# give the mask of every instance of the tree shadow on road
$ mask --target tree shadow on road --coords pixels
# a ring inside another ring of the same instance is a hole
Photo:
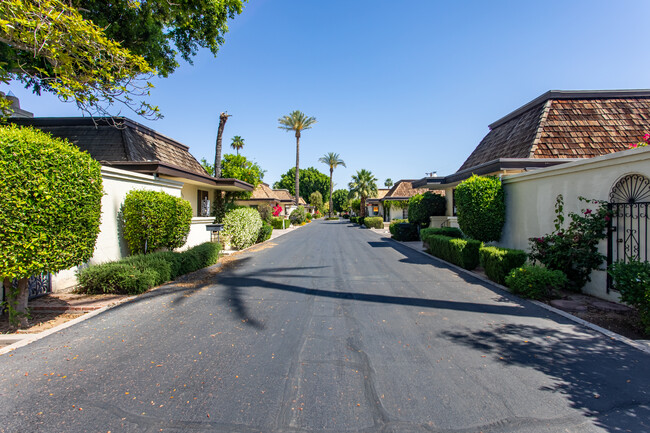
[[[444,338],[478,351],[483,355],[488,352],[500,363],[534,369],[553,379],[555,385],[540,390],[563,395],[573,407],[580,410],[598,426],[609,432],[650,432],[650,368],[650,355],[616,342],[607,340],[601,335],[589,331],[581,332],[559,332],[555,329],[519,324],[511,324],[483,330],[445,331],[440,334]]]

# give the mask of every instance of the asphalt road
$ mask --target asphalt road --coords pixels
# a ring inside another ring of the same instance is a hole
[[[159,290],[0,357],[0,432],[21,432],[395,432],[650,432],[650,356],[458,273],[437,262],[373,232],[344,223],[318,221],[244,254],[220,272]]]

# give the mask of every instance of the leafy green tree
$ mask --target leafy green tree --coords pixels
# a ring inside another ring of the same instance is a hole
[[[384,186],[387,188],[391,188],[393,185],[394,184],[391,178],[387,178],[384,183]]]
[[[430,223],[430,216],[440,216],[445,215],[446,207],[446,200],[444,196],[427,191],[423,194],[418,194],[410,198],[408,204],[408,221],[412,224],[418,225],[421,227],[427,227]]]
[[[323,198],[320,192],[319,191],[315,191],[310,195],[310,199],[309,202],[316,210],[322,214],[323,212]]]
[[[286,115],[278,119],[280,125],[279,128],[288,131],[295,131],[296,143],[296,156],[295,179],[295,204],[299,206],[300,189],[299,148],[301,134],[302,130],[311,129],[312,125],[316,123],[316,119],[313,117],[309,117],[300,111],[296,110],[287,115]]]
[[[233,178],[241,180],[250,184],[256,187],[262,182],[265,172],[256,162],[250,161],[245,157],[241,155],[225,154],[222,163],[222,178]],[[245,193],[249,195],[251,193]]]
[[[319,191],[323,197],[327,197],[329,190],[329,180],[328,176],[322,173],[315,168],[309,167],[308,169],[299,169],[301,182],[300,196],[308,203],[310,195],[315,191]],[[291,168],[286,173],[282,175],[280,181],[276,182],[273,187],[275,189],[286,189],[293,195],[295,195],[295,168]]]
[[[352,197],[360,199],[360,217],[365,217],[366,210],[365,207],[366,199],[370,197],[375,197],[377,194],[377,186],[376,184],[377,180],[371,172],[361,168],[356,174],[352,176],[352,180],[349,184],[350,192]]]
[[[101,165],[87,154],[65,140],[53,138],[49,135],[33,128],[0,127],[0,276],[7,292],[9,310],[13,317],[22,316],[21,322],[25,323],[28,294],[27,281],[33,275],[50,272],[55,273],[83,263],[92,257],[100,225],[102,189]],[[17,290],[11,288],[10,281],[15,278],[19,279]]]
[[[160,117],[158,109],[142,100],[136,101],[133,97],[147,97],[152,86],[146,79],[153,74],[166,77],[178,66],[177,55],[189,62],[200,48],[208,48],[215,56],[228,29],[227,21],[242,12],[243,0],[224,0],[217,2],[210,0],[182,1],[152,0],[143,1],[127,0],[3,0],[0,4],[0,81],[19,80],[37,93],[44,91],[57,94],[62,100],[76,102],[80,109],[88,113],[107,114],[106,107],[116,102],[123,102],[141,116]]]
[[[200,163],[201,165],[206,171],[210,176],[214,176],[214,169],[213,165],[209,163],[206,159],[207,158],[201,158]]]
[[[333,192],[332,197],[332,201],[334,208],[334,212],[340,212],[347,209],[347,205],[349,198],[349,194],[348,190],[342,189],[338,189]]]
[[[329,190],[329,217],[331,217],[332,210],[333,206],[332,201],[332,194],[333,184],[332,180],[333,176],[333,170],[340,165],[346,168],[345,162],[341,159],[337,153],[329,152],[329,153],[320,158],[319,157],[319,161],[329,166],[330,171]]]
[[[237,154],[238,156],[239,154],[239,150],[243,148],[244,146],[244,139],[240,136],[234,136],[231,143],[231,147],[236,150]]]

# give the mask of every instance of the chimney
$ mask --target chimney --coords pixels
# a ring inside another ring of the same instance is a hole
[[[4,98],[10,101],[10,110],[14,110],[9,115],[10,118],[33,118],[34,114],[20,108],[20,103],[19,98],[17,98],[11,91],[5,95],[4,92],[0,92],[0,98]]]

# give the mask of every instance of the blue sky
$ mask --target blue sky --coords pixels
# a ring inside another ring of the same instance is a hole
[[[150,122],[122,109],[123,114],[189,146],[195,157],[213,160],[219,112],[232,113],[224,132],[224,149],[229,152],[231,137],[238,134],[246,140],[242,154],[260,164],[267,171],[264,180],[271,184],[296,163],[294,134],[278,129],[277,118],[299,109],[319,122],[301,138],[300,166],[329,171],[317,158],[328,152],[338,152],[348,166],[334,172],[335,188],[346,188],[352,174],[363,168],[370,170],[383,186],[384,179],[417,179],[434,170],[441,176],[455,172],[489,130],[487,125],[549,90],[650,88],[649,36],[645,21],[650,14],[650,2],[626,0],[610,1],[448,1],[418,0],[407,2],[376,0],[251,0],[231,25],[224,44],[216,58],[202,51],[191,66],[184,62],[170,78],[156,79],[150,102],[159,106],[165,118]],[[0,90],[10,90],[21,99],[21,106],[39,116],[81,116],[74,105],[60,102],[54,96],[33,96],[16,81]]]

